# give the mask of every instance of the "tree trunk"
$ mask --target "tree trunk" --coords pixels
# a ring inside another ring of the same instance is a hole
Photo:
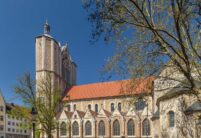
[[[50,134],[48,134],[48,138],[52,138],[52,135]]]

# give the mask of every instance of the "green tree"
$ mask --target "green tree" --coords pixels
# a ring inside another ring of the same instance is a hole
[[[116,48],[116,52],[114,56],[110,58],[104,68],[107,73],[114,73],[129,76],[136,78],[143,76],[158,75],[161,70],[165,65],[174,66],[175,70],[184,76],[183,80],[177,79],[182,83],[184,87],[190,89],[196,96],[200,91],[200,89],[197,82],[201,82],[200,62],[201,64],[201,30],[201,1],[199,0],[83,0],[83,4],[89,15],[89,20],[92,24],[92,40],[97,40],[101,38],[108,42],[115,42]],[[176,79],[167,76],[170,79]],[[196,77],[192,76],[196,74]]]
[[[54,133],[57,129],[57,123],[55,119],[55,118],[61,98],[60,95],[60,91],[57,87],[52,85],[52,78],[51,74],[46,74],[46,77],[42,78],[39,80],[37,80],[37,88],[35,88],[36,86],[36,81],[32,79],[29,73],[25,73],[24,76],[19,79],[18,80],[18,84],[14,88],[15,93],[20,96],[25,104],[30,107],[34,107],[37,111],[36,120],[36,124],[38,133],[44,133],[46,134],[48,138],[52,138],[52,133]]]

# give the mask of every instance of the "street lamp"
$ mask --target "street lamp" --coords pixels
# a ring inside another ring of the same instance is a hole
[[[35,108],[33,106],[31,112],[32,117],[32,121],[33,129],[33,138],[35,138],[35,128],[36,118],[37,112]]]

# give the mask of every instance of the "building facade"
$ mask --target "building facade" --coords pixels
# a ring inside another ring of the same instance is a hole
[[[5,138],[6,122],[5,124],[6,120],[5,122],[6,118],[6,106],[5,101],[0,91],[0,138]]]
[[[46,22],[44,26],[44,34],[36,37],[35,43],[36,55],[36,81],[40,84],[40,79],[45,77],[47,74],[51,74],[52,81],[53,87],[58,87],[63,90],[68,86],[75,85],[76,83],[76,64],[73,62],[68,50],[67,43],[63,46],[53,38],[50,34],[50,27],[47,22]],[[36,84],[36,90],[37,88],[38,84],[37,86]]]
[[[5,124],[6,128],[6,138],[30,138],[31,136],[30,122],[27,119],[13,115],[12,113],[11,115],[11,110],[12,110],[18,106],[12,103],[11,104],[7,103],[6,104],[6,110],[7,112],[5,116],[6,118]],[[19,109],[19,106],[18,107]]]
[[[181,84],[173,79],[167,79],[166,76],[171,76],[174,78],[185,79],[178,71],[173,68],[164,68],[158,77],[153,77],[141,78],[133,80],[128,80],[105,82],[80,85],[76,85],[76,65],[73,61],[69,53],[67,46],[61,46],[50,34],[50,26],[46,23],[44,26],[44,34],[40,36],[36,37],[36,80],[38,81],[48,73],[51,73],[53,77],[52,81],[53,85],[62,89],[63,103],[62,111],[57,114],[56,118],[58,122],[58,132],[53,136],[61,138],[140,138],[199,138],[201,130],[201,104],[194,95],[186,94],[190,91],[183,88]]]
[[[12,114],[11,112],[15,107],[22,108],[19,106],[15,105],[12,103],[6,103],[1,93],[0,95],[0,138],[30,138],[31,136],[31,132],[29,127],[28,127],[30,123],[26,119],[18,117]]]

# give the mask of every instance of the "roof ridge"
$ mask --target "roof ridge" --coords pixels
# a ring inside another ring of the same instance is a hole
[[[91,85],[99,84],[110,83],[119,82],[123,81],[121,82],[125,81],[129,81],[129,79],[124,79],[126,80],[115,80],[111,81],[99,82],[90,83],[78,85],[71,86],[73,87],[84,86]]]

